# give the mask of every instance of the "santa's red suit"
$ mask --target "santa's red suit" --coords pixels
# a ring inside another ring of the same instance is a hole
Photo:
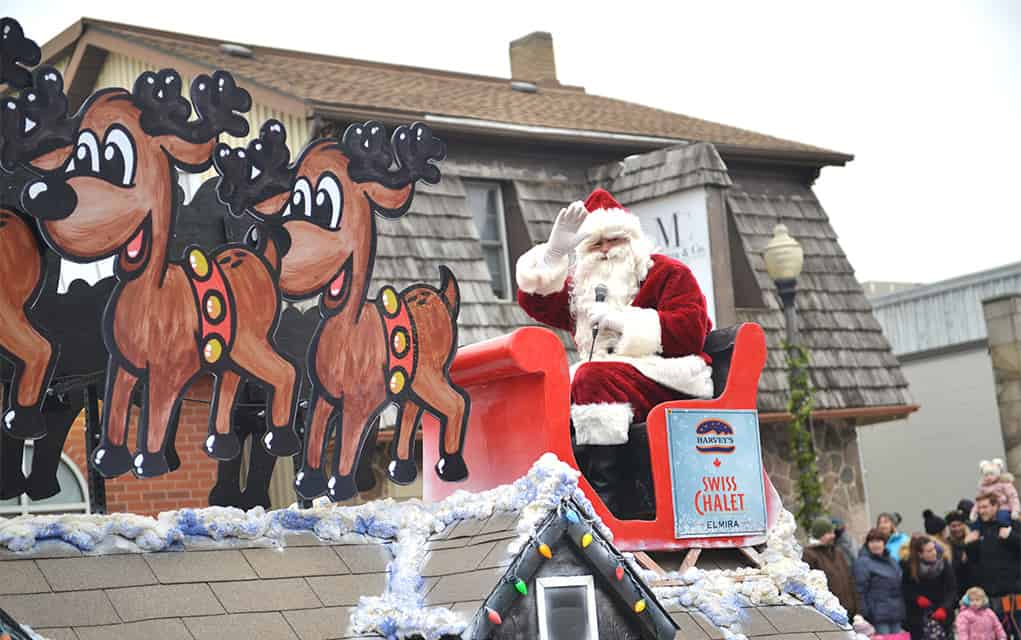
[[[517,261],[518,304],[535,320],[572,333],[582,364],[572,367],[571,412],[577,445],[612,445],[627,442],[629,424],[644,421],[650,409],[660,402],[687,397],[712,397],[710,360],[703,352],[703,343],[711,327],[705,298],[690,269],[678,260],[651,253],[651,244],[643,234],[637,217],[624,209],[607,191],[598,188],[583,204],[574,204],[584,221],[576,235],[575,264],[570,266],[569,255],[552,255],[546,244],[537,245]],[[627,240],[603,255],[595,246],[603,238]],[[596,301],[596,284],[606,287],[605,302]],[[601,326],[594,346],[592,342],[593,316]]]

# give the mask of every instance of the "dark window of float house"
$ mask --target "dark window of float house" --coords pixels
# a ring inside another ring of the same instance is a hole
[[[511,298],[513,291],[509,257],[506,219],[501,184],[497,182],[465,181],[468,205],[481,241],[483,255],[490,274],[492,291],[495,297],[502,300],[507,300]]]
[[[598,628],[596,618],[594,587],[592,576],[542,577],[536,581],[540,640],[596,640],[598,636]]]

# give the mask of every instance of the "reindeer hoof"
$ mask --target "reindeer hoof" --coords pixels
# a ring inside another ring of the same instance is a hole
[[[111,478],[122,475],[132,469],[132,455],[125,445],[116,446],[104,440],[93,452],[91,463],[93,469],[106,478]]]
[[[306,499],[312,499],[327,493],[327,484],[325,476],[321,470],[305,467],[297,473],[295,481],[295,489],[299,496]]]
[[[287,457],[292,456],[300,450],[301,443],[294,431],[289,425],[284,427],[270,427],[262,440],[265,450],[276,457]]]
[[[47,478],[40,478],[32,477],[28,485],[26,492],[30,499],[34,501],[40,501],[57,495],[60,491],[60,486],[56,476],[54,475]]]
[[[228,461],[233,459],[241,453],[241,444],[237,435],[233,431],[225,434],[214,433],[209,435],[204,444],[204,448],[208,456],[214,459],[222,461]]]
[[[37,409],[16,406],[5,413],[3,417],[3,428],[5,433],[10,436],[22,440],[32,440],[42,438],[46,435],[47,429],[42,413]]]
[[[353,475],[346,476],[336,475],[331,476],[328,485],[328,495],[331,501],[336,502],[344,501],[355,497],[358,493],[357,487]]]
[[[8,500],[17,498],[28,491],[28,484],[26,478],[22,475],[20,465],[11,475],[11,477],[6,477],[0,478],[3,482],[0,485],[0,500]]]
[[[417,467],[414,461],[410,459],[404,460],[393,458],[387,468],[388,475],[391,481],[400,485],[407,485],[413,483],[417,477]]]
[[[455,454],[443,454],[435,467],[438,477],[442,480],[449,482],[455,482],[465,480],[468,476],[468,469],[460,452]]]
[[[154,453],[140,451],[135,456],[133,460],[133,471],[136,476],[140,478],[156,477],[167,473],[171,470],[166,457],[162,451]]]

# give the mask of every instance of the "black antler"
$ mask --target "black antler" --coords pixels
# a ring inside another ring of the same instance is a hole
[[[217,187],[217,195],[220,201],[227,205],[233,215],[239,216],[255,204],[275,195],[289,191],[295,176],[295,169],[289,166],[290,153],[286,145],[286,130],[280,121],[270,119],[262,125],[258,138],[249,142],[247,149],[229,147],[223,143],[218,144],[213,154],[213,163],[220,177]]]
[[[22,27],[14,18],[5,17],[0,20],[0,84],[7,83],[10,87],[20,89],[28,87],[31,83],[32,78],[30,72],[25,67],[31,67],[39,64],[41,57],[41,51],[38,45],[32,40],[25,37]]]
[[[364,124],[354,124],[348,127],[343,136],[341,147],[349,161],[348,173],[352,180],[359,182],[375,181],[389,188],[401,188],[420,179],[431,184],[437,183],[440,179],[440,170],[431,162],[445,159],[446,144],[434,136],[430,127],[422,123],[399,126],[394,132],[392,138],[388,141],[384,125],[371,121]]]
[[[35,69],[32,76],[34,86],[23,91],[17,100],[9,98],[0,101],[0,167],[12,172],[15,167],[55,149],[72,143],[76,128],[76,121],[67,115],[68,100],[63,91],[63,80],[59,72],[52,67],[46,66]]]
[[[190,123],[191,105],[181,94],[182,82],[178,73],[172,69],[164,69],[157,73],[145,72],[137,78],[133,88],[133,101],[141,111],[141,126],[146,133],[153,136],[169,134],[194,143],[205,143],[220,133],[226,132],[236,137],[245,137],[249,130],[247,120],[236,112],[245,113],[251,108],[251,96],[246,90],[237,86],[231,74],[225,71],[215,71],[212,77],[202,73],[194,79],[191,85],[191,96],[199,119]]]

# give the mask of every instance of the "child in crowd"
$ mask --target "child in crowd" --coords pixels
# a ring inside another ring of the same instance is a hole
[[[984,590],[979,587],[973,587],[968,589],[965,595],[961,600],[961,607],[956,619],[956,640],[1006,640],[1006,634],[996,615],[988,606],[988,598]]]

